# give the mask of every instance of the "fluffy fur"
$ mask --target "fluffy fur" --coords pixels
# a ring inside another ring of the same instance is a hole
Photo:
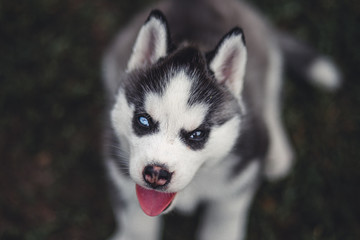
[[[320,84],[335,88],[339,82],[339,74],[330,61],[320,57],[310,49],[285,34],[279,34],[250,7],[243,2],[212,0],[183,1],[163,1],[156,6],[159,10],[152,11],[146,20],[147,11],[139,15],[123,29],[105,54],[104,63],[104,80],[108,98],[109,114],[109,124],[105,129],[105,162],[108,172],[114,210],[119,227],[111,239],[118,240],[160,240],[160,217],[149,217],[141,210],[148,207],[148,202],[168,198],[167,193],[176,194],[170,205],[164,205],[164,214],[174,209],[185,212],[191,212],[201,203],[205,203],[206,209],[197,239],[208,240],[217,239],[237,240],[244,239],[246,231],[247,213],[254,194],[263,176],[272,180],[284,177],[293,165],[293,153],[281,122],[280,92],[284,56],[287,63],[295,69],[300,68],[303,75]],[[298,63],[291,58],[306,59]],[[154,195],[154,199],[146,198]],[[295,51],[300,48],[305,51]]]

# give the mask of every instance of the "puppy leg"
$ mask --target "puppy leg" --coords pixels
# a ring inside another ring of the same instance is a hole
[[[232,240],[243,240],[246,234],[248,211],[256,188],[247,188],[239,197],[230,199],[224,199],[220,202],[211,202],[206,210],[203,222],[199,236],[199,240],[217,240],[221,239]]]
[[[275,47],[270,52],[270,61],[267,76],[266,86],[265,119],[268,127],[270,140],[270,146],[268,155],[265,164],[265,176],[270,180],[275,180],[286,176],[293,164],[293,151],[291,147],[281,120],[281,109],[280,96],[282,84],[282,58],[279,51]]]
[[[136,202],[136,199],[132,202],[127,202],[124,209],[119,211],[115,211],[117,223],[117,229],[116,231],[109,240],[156,240],[160,239],[159,234],[160,234],[161,222],[160,217],[150,217],[144,214]]]

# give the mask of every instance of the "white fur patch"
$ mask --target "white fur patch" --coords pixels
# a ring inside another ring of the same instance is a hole
[[[122,149],[120,150],[128,152],[130,151],[130,143],[128,137],[132,135],[132,119],[134,110],[134,106],[129,106],[126,99],[125,94],[122,90],[120,90],[116,98],[116,103],[111,113],[111,118],[112,126],[120,139],[120,140],[122,144]]]
[[[207,146],[208,151],[206,153],[206,158],[210,159],[208,160],[207,165],[212,166],[220,161],[229,154],[235,143],[241,131],[240,126],[240,117],[234,117],[223,125],[219,126],[213,128],[208,141]]]
[[[330,90],[335,90],[340,86],[341,82],[341,77],[339,72],[334,64],[328,59],[323,57],[315,60],[315,61],[310,67],[308,71],[308,75],[314,82],[314,83],[318,85],[326,88]]]
[[[190,96],[191,86],[191,81],[188,75],[183,71],[181,71],[170,80],[170,82],[162,96],[155,93],[151,93],[146,96],[145,103],[145,109],[150,116],[157,121],[160,122],[160,128],[166,131],[170,138],[175,137],[179,132],[182,129],[189,131],[195,130],[204,120],[209,106],[202,104],[197,104],[190,107],[188,104],[188,100]]]

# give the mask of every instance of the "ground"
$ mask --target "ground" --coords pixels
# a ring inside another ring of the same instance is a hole
[[[27,239],[105,239],[113,232],[114,222],[109,203],[101,158],[101,125],[103,120],[104,96],[102,91],[100,61],[105,47],[131,16],[151,1],[70,0],[36,0],[32,1],[0,1],[0,221],[0,240]],[[288,76],[284,92],[284,119],[296,152],[297,162],[294,170],[288,178],[276,183],[264,183],[256,197],[251,212],[248,239],[296,239],[353,240],[360,239],[360,192],[357,185],[360,181],[360,85],[358,80],[360,60],[360,27],[360,4],[353,0],[257,0],[253,2],[279,27],[310,43],[316,48],[332,57],[342,70],[344,78],[343,88],[334,93],[329,93]],[[193,239],[194,219],[185,217],[175,225],[166,225],[167,229],[164,234],[166,240]],[[172,213],[166,218],[174,218]]]

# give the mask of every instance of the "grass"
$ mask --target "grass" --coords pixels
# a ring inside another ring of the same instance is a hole
[[[101,161],[100,139],[104,100],[100,78],[100,63],[102,53],[117,31],[137,10],[149,3],[141,0],[125,1],[58,1],[33,0],[20,2],[8,1],[0,2],[0,188],[0,240],[27,239],[106,239],[114,229],[114,222],[107,196],[105,179]],[[332,56],[342,69],[345,81],[343,86],[337,93],[328,93],[303,83],[289,80],[285,85],[285,122],[297,152],[297,163],[293,172],[287,179],[277,183],[264,183],[259,192],[251,212],[248,239],[351,240],[360,239],[360,195],[358,191],[360,163],[360,85],[358,80],[360,60],[360,30],[357,25],[360,20],[360,7],[356,1],[315,0],[271,1],[258,0],[252,1],[280,27],[309,42],[321,51]],[[165,231],[165,239],[192,239],[183,234],[193,228],[193,219],[185,218],[180,226],[167,226],[177,234]]]

